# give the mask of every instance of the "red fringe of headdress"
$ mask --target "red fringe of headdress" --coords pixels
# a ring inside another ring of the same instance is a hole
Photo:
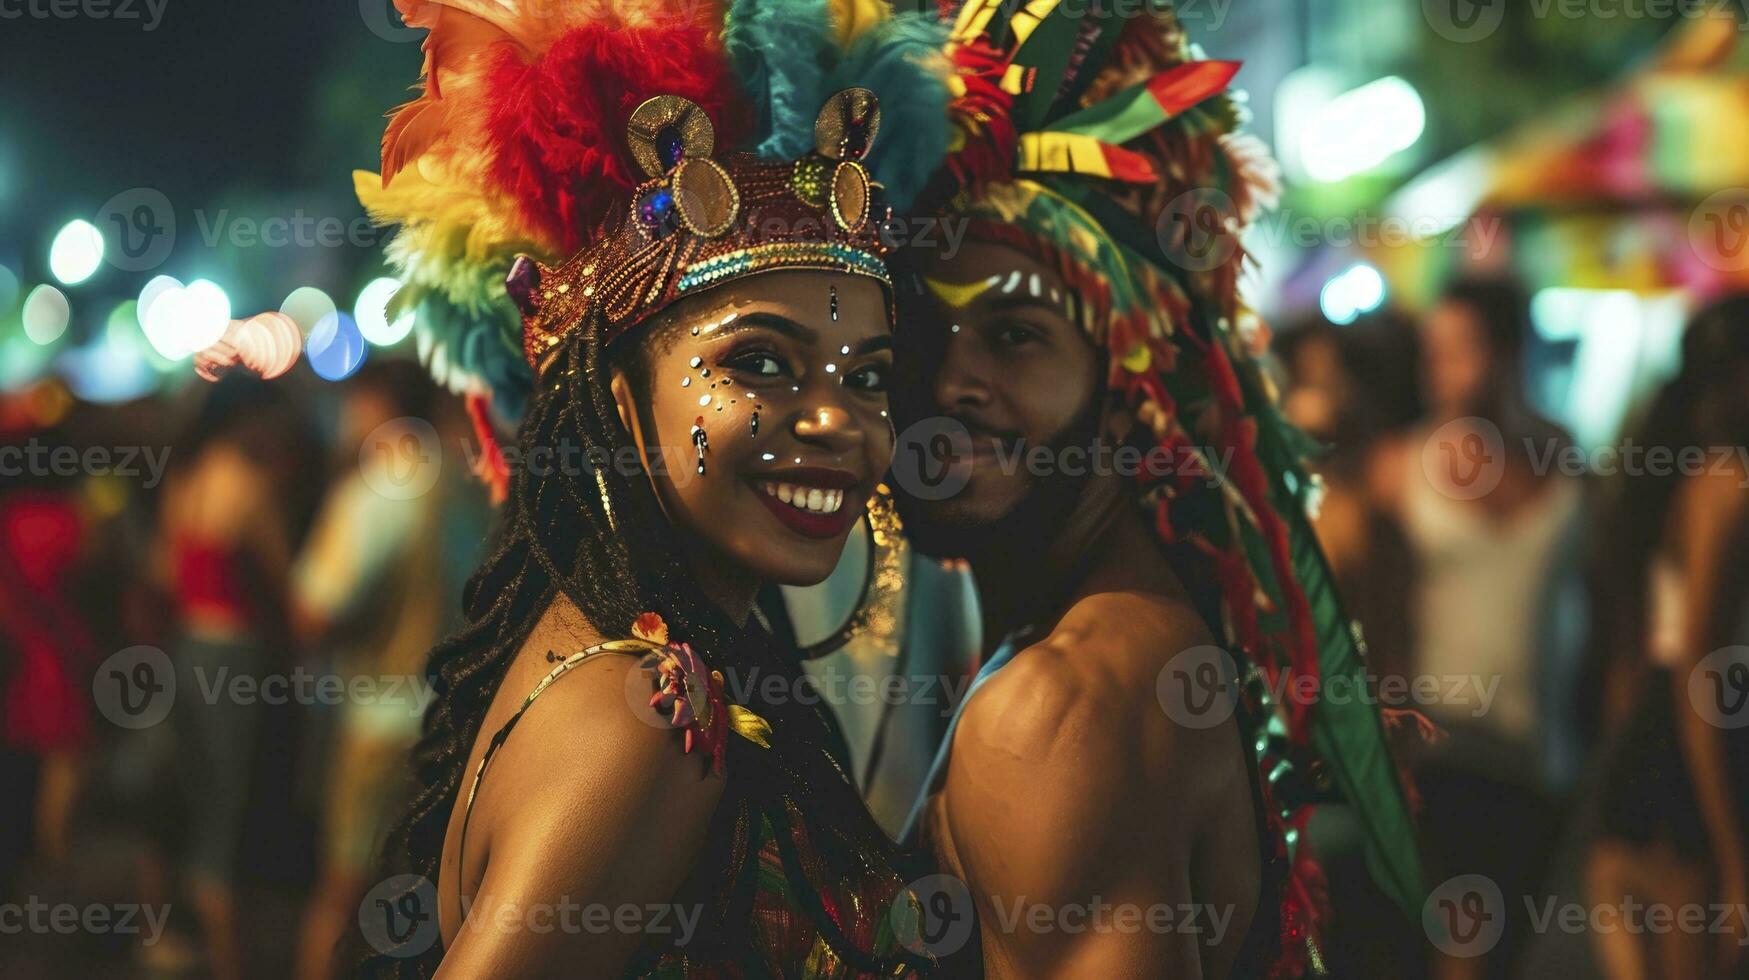
[[[964,139],[963,146],[948,157],[947,166],[957,189],[977,197],[989,186],[1012,178],[1019,136],[1010,115],[1013,97],[1001,88],[1000,83],[1010,59],[980,36],[971,42],[954,45],[949,52],[956,74],[964,86],[964,92],[950,103],[950,112]]]
[[[496,148],[490,178],[515,201],[519,217],[561,244],[566,255],[582,247],[616,209],[629,205],[631,191],[646,178],[624,148],[626,123],[637,106],[652,96],[669,94],[685,97],[703,108],[715,127],[718,147],[734,146],[746,130],[745,110],[717,36],[692,20],[670,16],[638,28],[589,25],[568,32],[539,58],[529,62],[507,45],[491,70],[490,138]]]

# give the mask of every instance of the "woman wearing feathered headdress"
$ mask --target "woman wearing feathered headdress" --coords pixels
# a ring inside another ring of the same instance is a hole
[[[394,307],[417,314],[422,353],[445,380],[464,392],[488,442],[491,415],[524,415],[515,447],[485,453],[482,466],[506,502],[502,543],[469,584],[467,627],[434,650],[429,670],[438,691],[416,756],[417,798],[391,841],[390,864],[409,873],[385,881],[362,909],[367,974],[861,977],[907,975],[930,962],[897,942],[888,917],[907,903],[899,859],[832,755],[833,735],[814,698],[798,697],[795,666],[759,624],[753,597],[764,583],[808,584],[826,577],[885,469],[893,441],[884,392],[891,359],[891,294],[877,227],[944,152],[946,87],[936,27],[850,2],[544,3],[537,0],[396,0],[408,24],[429,28],[423,94],[392,116],[379,175],[359,174],[358,191],[376,219],[402,226],[390,249],[405,281]]]

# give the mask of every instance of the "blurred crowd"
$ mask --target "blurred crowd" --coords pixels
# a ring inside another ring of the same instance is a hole
[[[81,930],[29,929],[0,945],[0,976],[58,976],[81,964],[107,975],[327,976],[334,942],[357,920],[378,838],[401,801],[408,754],[430,695],[421,670],[426,652],[459,618],[462,586],[484,547],[491,507],[454,450],[470,431],[459,403],[439,393],[417,363],[384,359],[336,386],[232,377],[113,410],[74,401],[50,383],[7,398],[2,425],[7,447],[106,447],[114,466],[71,479],[50,468],[7,478],[0,499],[0,641],[5,704],[0,780],[8,813],[0,825],[0,892],[29,912],[28,895],[52,917],[53,896],[137,910],[132,930],[113,924],[114,948],[104,949]],[[152,452],[169,463],[148,476],[118,461]]]
[[[139,909],[136,931],[27,930],[0,943],[0,975],[324,976],[335,940],[368,912],[372,851],[397,804],[428,691],[419,668],[427,650],[458,616],[461,591],[489,536],[491,508],[468,468],[469,418],[411,362],[382,358],[339,385],[232,378],[113,409],[81,403],[50,382],[5,397],[0,409],[4,447],[106,447],[110,465],[72,478],[30,465],[0,483],[0,807],[0,895],[22,906],[99,902]],[[1499,941],[1484,955],[1455,955],[1435,924],[1401,922],[1353,869],[1330,863],[1335,975],[1699,977],[1745,937],[1738,931],[1559,931],[1534,922],[1545,903],[1746,903],[1742,814],[1749,813],[1749,751],[1741,732],[1693,701],[1696,652],[1749,644],[1748,472],[1737,449],[1749,443],[1749,297],[1726,298],[1694,314],[1684,333],[1680,374],[1632,413],[1617,446],[1704,453],[1706,465],[1624,468],[1607,477],[1556,464],[1577,447],[1525,394],[1526,359],[1536,343],[1527,296],[1510,282],[1467,278],[1424,311],[1376,313],[1344,327],[1317,320],[1287,325],[1275,338],[1285,412],[1326,446],[1317,524],[1353,614],[1363,623],[1375,685],[1392,713],[1421,818],[1430,887],[1481,875],[1497,889]],[[1749,679],[1719,670],[1719,711],[1743,710]],[[121,468],[126,449],[168,453],[162,474]],[[1338,854],[1348,833],[1337,812],[1311,833]]]
[[[1377,685],[1427,693],[1383,705],[1418,710],[1427,723],[1403,743],[1420,819],[1434,922],[1404,950],[1359,922],[1333,930],[1347,967],[1360,976],[1394,976],[1425,960],[1430,976],[1700,977],[1735,959],[1749,935],[1741,921],[1703,930],[1551,929],[1538,912],[1577,903],[1587,910],[1639,904],[1742,910],[1744,814],[1749,813],[1749,744],[1724,713],[1749,687],[1709,668],[1702,655],[1749,642],[1749,465],[1749,297],[1727,297],[1697,312],[1684,329],[1680,373],[1630,414],[1616,445],[1585,452],[1526,396],[1525,361],[1535,343],[1528,296],[1511,281],[1475,278],[1456,281],[1420,316],[1382,312],[1341,328],[1320,320],[1297,324],[1277,337],[1289,417],[1332,448],[1318,466],[1328,491],[1315,521],[1352,612],[1364,624]],[[1442,950],[1437,922],[1442,882],[1455,897],[1476,874],[1498,887],[1489,908],[1499,918],[1498,940],[1486,955]],[[1716,675],[1725,686],[1714,712],[1696,696],[1690,679]]]

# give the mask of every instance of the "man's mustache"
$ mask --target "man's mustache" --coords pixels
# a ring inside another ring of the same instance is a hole
[[[948,418],[964,427],[974,443],[989,440],[1005,447],[1017,446],[1024,441],[1024,434],[1018,431],[1006,430],[981,422],[977,418],[961,414],[949,414]]]

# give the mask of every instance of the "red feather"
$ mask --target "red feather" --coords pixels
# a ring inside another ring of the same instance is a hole
[[[423,154],[450,129],[449,106],[444,103],[442,81],[446,74],[465,70],[469,57],[498,43],[510,41],[509,35],[492,23],[461,10],[430,4],[412,4],[402,0],[396,4],[409,27],[424,28],[429,32],[423,44],[423,91],[420,97],[394,109],[382,142],[382,180],[386,187],[400,170]]]
[[[663,93],[682,96],[698,104],[715,123],[718,148],[735,145],[745,130],[745,99],[739,98],[718,39],[695,22],[672,17],[634,28],[588,25],[569,32],[539,58],[527,62],[506,48],[491,69],[489,134],[496,151],[489,178],[516,202],[519,217],[570,252],[582,247],[612,212],[627,205],[630,191],[645,178],[626,148],[625,125],[633,110],[646,99]]]
[[[490,419],[489,397],[482,392],[470,392],[465,396],[464,404],[481,447],[481,456],[474,464],[474,473],[490,488],[491,500],[494,505],[502,504],[508,497],[510,473],[502,448]]]

